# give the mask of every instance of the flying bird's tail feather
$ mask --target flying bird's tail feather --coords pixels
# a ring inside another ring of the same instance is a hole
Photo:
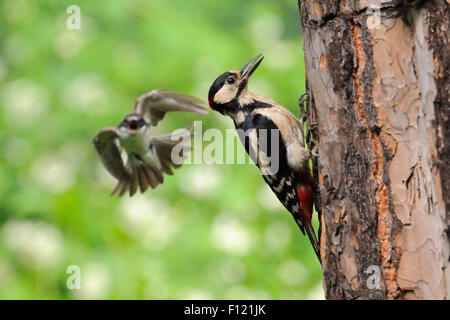
[[[110,195],[113,196],[117,193],[120,198],[124,194],[129,190],[129,195],[132,196],[136,193],[139,188],[142,194],[150,187],[153,189],[163,182],[163,177],[162,173],[158,170],[151,167],[145,164],[138,164],[134,166],[130,166],[133,173],[128,180],[120,180],[115,187]]]
[[[149,186],[149,182],[145,172],[144,166],[142,165],[137,167],[136,168],[137,175],[138,181],[139,186],[142,194],[144,192],[147,190]]]
[[[156,175],[154,170],[151,167],[143,165],[141,168],[144,173],[148,183],[152,189],[156,188],[161,182],[158,179]]]

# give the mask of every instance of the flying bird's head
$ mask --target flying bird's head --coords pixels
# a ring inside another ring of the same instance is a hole
[[[124,119],[119,125],[118,127],[120,131],[126,135],[135,135],[141,133],[142,133],[147,130],[148,126],[148,124],[142,116],[135,113],[132,114],[128,115],[124,118]]]
[[[239,70],[234,70],[228,71],[219,76],[213,83],[210,88],[208,96],[208,101],[211,108],[225,115],[228,111],[232,111],[239,107],[239,99],[242,94],[246,92],[247,84],[250,77],[264,59],[261,53],[245,65]]]

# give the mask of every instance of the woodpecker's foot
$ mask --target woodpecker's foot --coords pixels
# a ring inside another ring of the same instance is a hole
[[[315,158],[318,158],[318,145],[316,144],[310,151],[311,156]]]
[[[308,144],[309,145],[311,144],[316,145],[317,140],[312,137],[312,132],[318,127],[318,123],[311,123],[308,129],[307,128],[306,137],[306,141]]]
[[[308,108],[309,94],[306,92],[300,96],[298,101],[300,112],[300,119],[302,122],[303,123],[307,118],[308,112]]]
[[[302,94],[299,98],[299,105],[301,109],[302,109],[306,101],[307,102],[309,99],[309,94],[306,92]]]

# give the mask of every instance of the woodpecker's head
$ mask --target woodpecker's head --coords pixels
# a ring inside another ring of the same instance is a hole
[[[142,116],[135,113],[126,116],[123,121],[119,124],[118,128],[119,128],[120,132],[127,136],[130,135],[135,135],[141,133],[143,133],[148,128],[148,124]]]
[[[239,70],[232,70],[224,73],[217,78],[211,86],[209,91],[208,100],[209,104],[212,109],[224,114],[228,111],[233,111],[239,107],[239,98],[246,90],[248,80],[253,73],[257,68],[263,59],[262,54],[259,54]]]

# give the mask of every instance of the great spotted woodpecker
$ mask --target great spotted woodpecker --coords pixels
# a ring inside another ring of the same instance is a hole
[[[210,88],[208,98],[209,104],[212,109],[232,118],[246,151],[258,166],[265,181],[283,205],[292,215],[303,234],[307,234],[320,262],[320,247],[311,222],[313,205],[313,184],[309,165],[310,151],[304,147],[303,127],[298,119],[289,111],[271,99],[248,91],[247,86],[249,78],[260,64],[263,59],[261,53],[239,70],[232,70],[224,73],[215,80]],[[270,132],[271,138],[266,137],[267,132]],[[274,161],[278,162],[276,166],[272,166]],[[273,148],[275,143],[277,148]],[[277,139],[273,140],[274,135]]]
[[[150,126],[156,126],[164,117],[166,112],[175,111],[184,111],[202,114],[208,113],[203,102],[197,98],[164,89],[151,91],[139,97],[135,104],[134,112],[126,117],[117,127],[107,127],[102,129],[93,140],[98,156],[109,173],[119,181],[111,195],[118,193],[121,197],[128,189],[130,196],[134,196],[139,186],[142,193],[146,191],[149,187],[154,188],[164,182],[163,173],[173,175],[172,168],[179,168],[184,157],[183,152],[190,149],[188,145],[181,145],[179,157],[176,162],[172,157],[172,150],[179,144],[191,139],[192,133],[190,128],[175,134],[170,134],[158,136],[153,136],[150,132]],[[128,158],[125,165],[121,155],[122,147],[126,151]]]

